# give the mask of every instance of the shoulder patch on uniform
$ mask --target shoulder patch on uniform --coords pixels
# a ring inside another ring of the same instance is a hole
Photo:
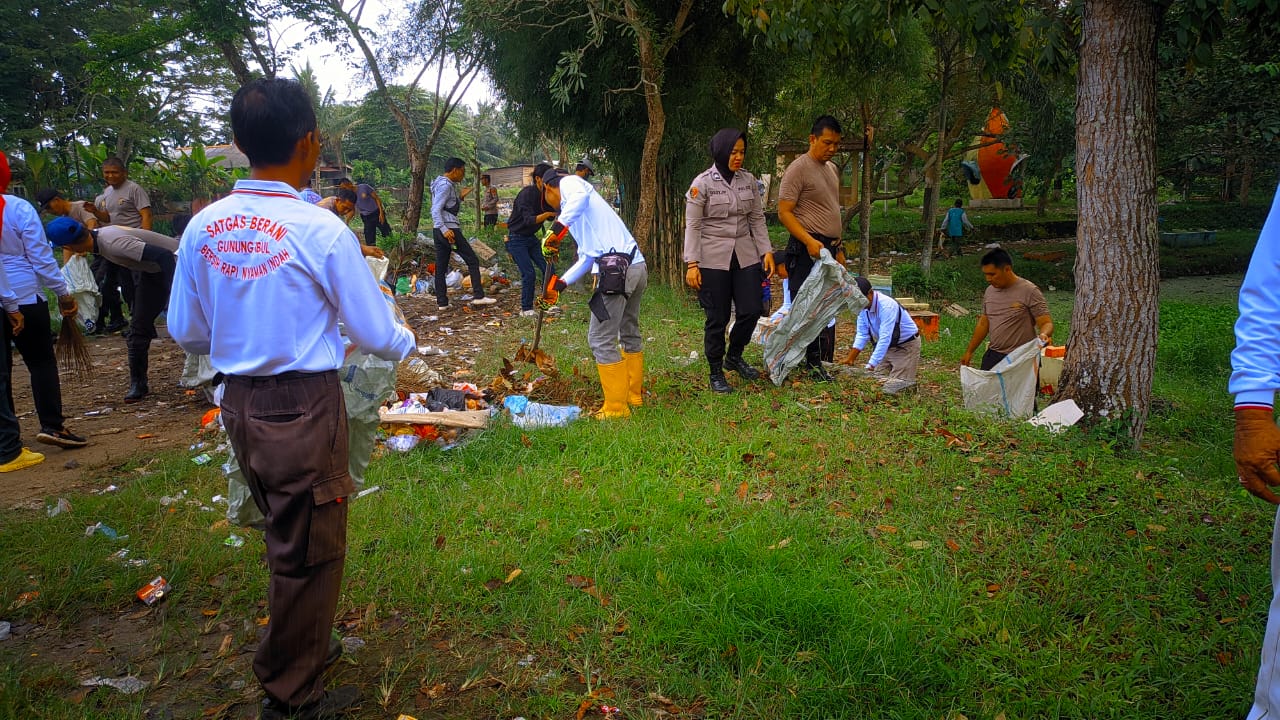
[[[699,192],[698,187],[694,186],[690,188],[690,194],[692,198],[696,198]]]

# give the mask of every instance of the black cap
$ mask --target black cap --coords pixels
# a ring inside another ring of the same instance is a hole
[[[855,282],[861,292],[865,297],[870,298],[872,287],[868,279],[863,276],[855,276]]]
[[[545,173],[542,178],[544,183],[553,187],[558,187],[561,178],[566,176],[568,174],[561,170],[553,168]]]
[[[60,191],[52,188],[47,188],[36,193],[36,200],[38,205],[41,209],[45,209],[49,202],[56,198],[61,197]]]

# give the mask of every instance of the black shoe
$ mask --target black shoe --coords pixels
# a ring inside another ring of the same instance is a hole
[[[296,707],[292,707],[272,701],[264,701],[259,720],[331,720],[347,715],[349,710],[358,702],[359,696],[357,687],[349,685],[326,691],[319,700]]]
[[[760,378],[760,372],[742,359],[740,356],[736,357],[730,356],[725,359],[723,367],[727,370],[732,370],[736,372],[743,378],[749,381],[754,381]]]
[[[733,388],[729,385],[723,373],[714,373],[710,375],[709,385],[712,391],[717,393],[724,394],[733,392]]]
[[[148,384],[144,381],[140,382],[131,382],[130,388],[124,397],[124,403],[130,404],[140,402],[149,392]]]
[[[828,383],[833,382],[832,376],[820,365],[818,365],[809,367],[810,376],[814,382],[823,383]]]
[[[117,320],[106,325],[101,331],[105,334],[112,334],[123,330],[127,327],[127,323],[123,320]]]
[[[84,438],[77,435],[64,428],[59,430],[43,429],[36,435],[36,440],[41,443],[67,448],[78,448],[86,446],[89,442]]]
[[[324,663],[322,671],[326,670],[340,660],[344,652],[344,647],[342,643],[341,638],[336,631],[331,631],[331,635],[329,643],[329,651]]]

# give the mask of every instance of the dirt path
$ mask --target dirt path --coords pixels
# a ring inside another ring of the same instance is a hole
[[[47,456],[44,463],[6,475],[0,483],[0,508],[41,506],[47,499],[73,491],[106,487],[118,466],[161,451],[187,448],[203,414],[211,407],[201,392],[189,391],[177,386],[186,356],[161,327],[151,349],[150,394],[143,402],[127,406],[122,399],[129,385],[124,338],[118,335],[88,339],[95,362],[95,376],[85,381],[63,373],[60,379],[67,427],[91,440],[88,447],[70,450],[35,443],[35,434],[40,430],[31,397],[29,375],[17,356],[13,373],[14,401],[26,446]],[[532,333],[533,319],[519,317],[518,289],[496,293],[497,304],[478,310],[456,301],[446,313],[439,313],[433,298],[414,296],[400,298],[400,306],[418,333],[420,344],[431,345],[446,353],[428,358],[430,365],[444,377],[468,375],[477,355],[489,344],[488,338],[509,323],[526,323]]]

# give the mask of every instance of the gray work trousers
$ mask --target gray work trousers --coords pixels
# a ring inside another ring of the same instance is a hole
[[[628,268],[624,295],[601,295],[609,318],[602,321],[593,313],[589,322],[588,342],[597,364],[608,365],[622,361],[619,345],[628,353],[637,353],[642,351],[642,338],[639,325],[640,302],[646,288],[648,277],[646,264],[641,263],[632,265]]]

